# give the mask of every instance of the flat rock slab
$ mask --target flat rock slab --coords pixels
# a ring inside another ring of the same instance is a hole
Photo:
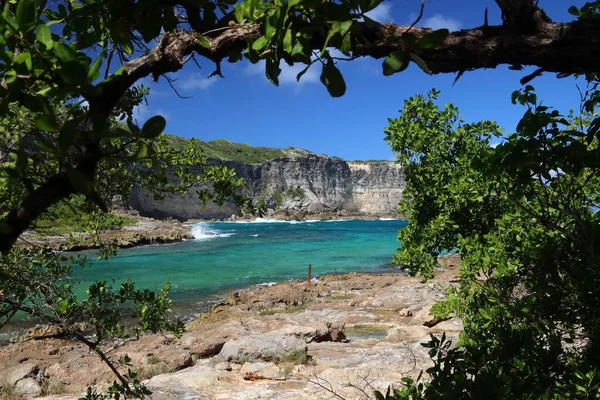
[[[111,356],[129,354],[135,366],[147,371],[160,371],[159,366],[174,372],[148,376],[147,384],[153,392],[152,400],[199,399],[222,400],[239,399],[318,400],[333,397],[325,388],[333,389],[347,400],[364,399],[364,394],[357,389],[365,386],[366,382],[382,390],[393,384],[398,385],[402,376],[415,375],[432,365],[426,349],[419,344],[428,341],[431,333],[439,335],[443,332],[454,340],[462,328],[460,320],[453,319],[428,327],[422,324],[431,319],[429,308],[443,295],[438,286],[423,284],[418,279],[398,274],[350,274],[341,276],[328,276],[307,287],[305,282],[295,281],[234,293],[208,313],[186,326],[187,332],[180,338],[149,335],[128,343],[112,352]],[[0,347],[0,371],[15,384],[22,381],[25,386],[32,384],[39,369],[50,379],[66,382],[67,390],[78,392],[90,384],[101,390],[115,380],[109,370],[84,346],[58,339],[45,339]],[[437,284],[448,285],[456,278],[456,270],[442,272],[436,279]],[[81,394],[48,396],[43,400],[77,400]],[[345,343],[331,341],[338,331],[344,332],[351,342]],[[297,358],[285,356],[305,351],[309,357]]]
[[[306,342],[300,339],[275,333],[269,333],[260,335],[238,338],[228,341],[223,347],[217,357],[221,360],[232,362],[243,363],[250,361],[259,360],[270,361],[283,359],[289,354],[295,352],[306,352]]]

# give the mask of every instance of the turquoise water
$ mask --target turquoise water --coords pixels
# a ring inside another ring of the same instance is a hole
[[[118,256],[105,261],[92,261],[89,267],[73,269],[74,279],[81,282],[78,295],[85,297],[84,291],[92,282],[100,280],[115,280],[115,285],[131,278],[139,288],[160,289],[164,283],[170,282],[172,286],[171,297],[174,301],[173,309],[176,316],[187,319],[207,309],[231,290],[248,287],[258,284],[283,281],[299,278],[306,279],[307,265],[312,264],[313,277],[329,273],[390,271],[389,261],[398,246],[397,233],[407,222],[398,220],[376,221],[361,221],[357,220],[313,222],[267,222],[260,220],[250,223],[201,223],[192,227],[196,239],[174,244],[138,247],[119,251]],[[16,319],[0,331],[0,344],[5,342],[18,331],[36,322]]]
[[[75,272],[75,278],[81,280],[84,287],[97,280],[114,279],[118,283],[130,278],[141,288],[158,289],[166,282],[170,282],[172,286],[171,296],[174,301],[181,302],[209,298],[225,291],[259,284],[306,277],[307,267],[311,263],[313,276],[329,273],[382,271],[390,268],[388,264],[398,245],[397,232],[407,224],[403,220],[370,221],[350,220],[346,221],[270,222],[259,220],[251,223],[227,222],[203,223],[193,225],[193,233],[197,239],[169,245],[148,246],[118,251],[118,256],[105,261],[93,261],[91,266]]]

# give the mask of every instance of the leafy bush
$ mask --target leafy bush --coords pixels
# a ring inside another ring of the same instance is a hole
[[[277,207],[281,207],[283,203],[283,198],[282,194],[278,192],[274,192],[271,197],[275,200]]]
[[[429,278],[433,274],[437,256],[445,249],[457,249],[461,257],[459,286],[449,289],[448,298],[431,309],[438,316],[455,315],[462,318],[464,329],[454,349],[444,337],[427,343],[435,365],[426,371],[431,376],[428,384],[407,381],[404,389],[391,395],[399,399],[581,399],[600,398],[600,314],[597,307],[600,302],[600,242],[596,240],[600,232],[600,172],[598,168],[600,119],[594,110],[599,97],[596,80],[592,79],[583,99],[580,115],[564,115],[538,102],[533,87],[529,86],[513,94],[513,102],[527,107],[515,133],[509,134],[503,143],[494,148],[489,141],[502,132],[491,120],[465,124],[454,105],[436,106],[437,91],[431,91],[427,98],[418,95],[406,101],[398,119],[391,120],[386,135],[400,161],[406,166],[407,198],[400,208],[409,218],[409,226],[398,234],[403,246],[394,257],[394,262],[407,268],[413,274]]]
[[[84,232],[92,230],[97,231],[109,229],[115,229],[120,227],[134,224],[135,220],[131,218],[119,216],[112,212],[108,213],[102,212],[95,204],[90,204],[81,196],[75,196],[69,200],[61,202],[51,207],[36,220],[33,227],[38,233],[46,235],[59,234],[68,234],[72,232]]]
[[[296,197],[300,198],[304,198],[305,194],[305,193],[304,189],[299,186],[295,188],[293,188],[293,187],[286,190],[285,195],[287,197],[292,198],[296,198]]]

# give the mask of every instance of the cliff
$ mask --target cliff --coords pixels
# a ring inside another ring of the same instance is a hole
[[[312,214],[344,211],[369,216],[388,216],[394,214],[401,198],[404,186],[404,172],[401,166],[392,162],[347,162],[338,158],[317,155],[308,153],[271,159],[258,164],[249,164],[236,161],[227,161],[212,159],[211,163],[229,166],[235,169],[238,176],[244,178],[246,185],[246,194],[252,197],[255,202],[265,204],[272,212],[279,210],[289,213]],[[161,201],[153,199],[152,195],[139,188],[135,188],[130,199],[131,206],[143,215],[160,218],[171,217],[182,220],[191,219],[220,219],[229,217],[237,211],[230,205],[218,206],[210,203],[203,210],[193,193],[193,189],[185,197],[169,197]]]

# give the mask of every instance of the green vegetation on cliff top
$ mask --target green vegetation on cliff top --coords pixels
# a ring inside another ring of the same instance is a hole
[[[251,146],[246,144],[236,143],[221,139],[206,142],[197,139],[198,146],[202,149],[205,155],[210,158],[217,158],[223,160],[235,161],[252,164],[262,163],[268,160],[280,157],[285,157],[293,155],[303,155],[314,154],[306,150],[290,147],[283,149],[279,148],[257,147]],[[189,139],[173,135],[169,135],[169,140],[175,149],[184,149]]]

